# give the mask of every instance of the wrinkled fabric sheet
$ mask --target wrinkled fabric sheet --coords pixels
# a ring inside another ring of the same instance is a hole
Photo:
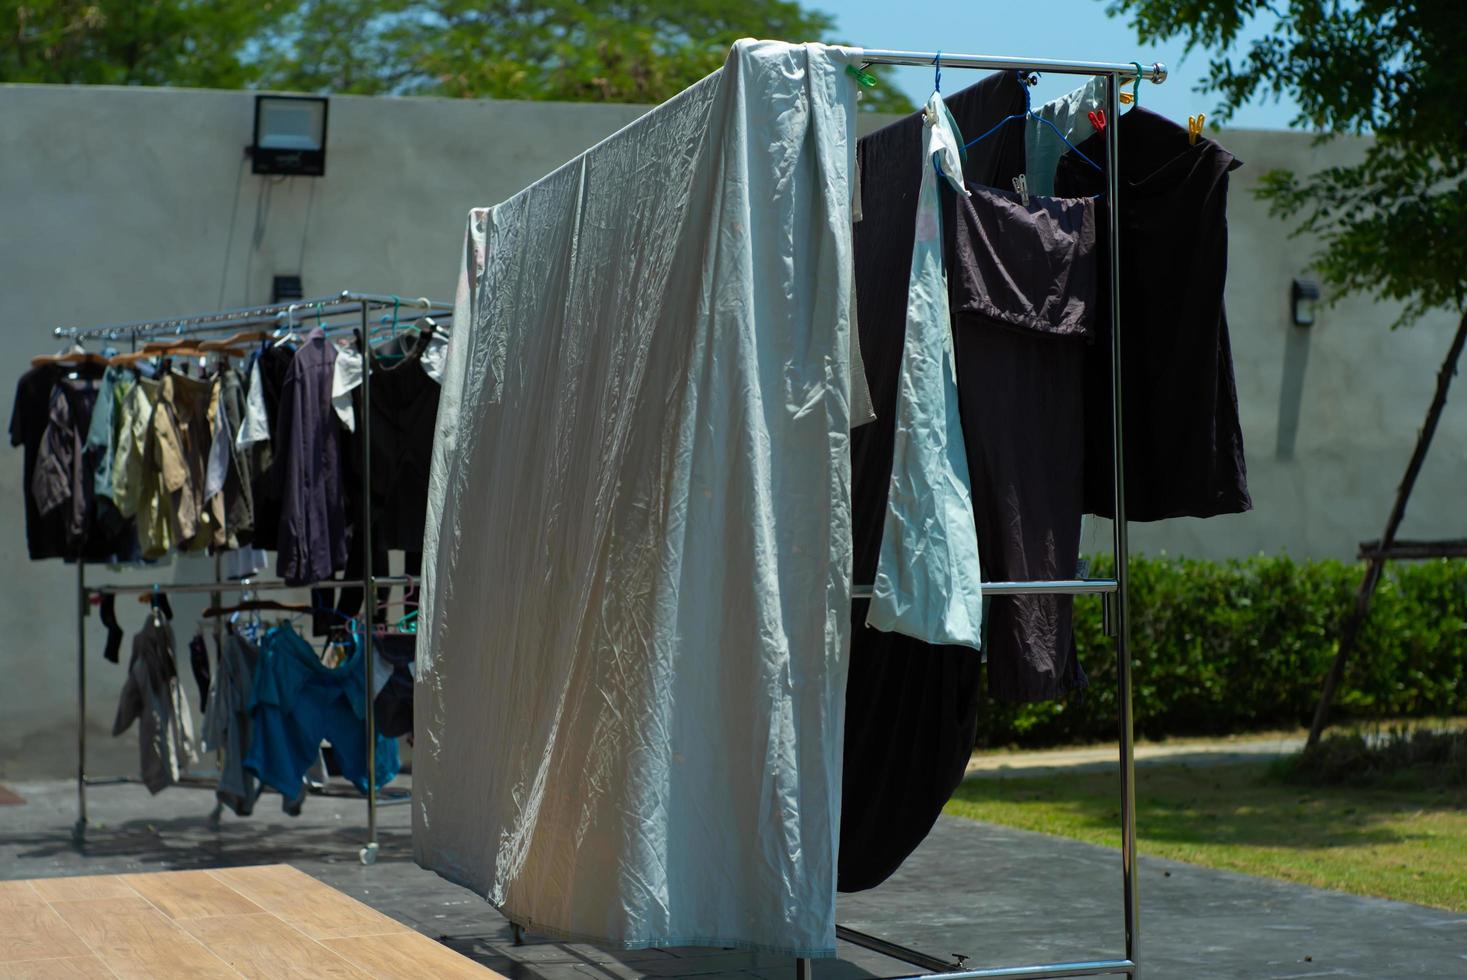
[[[835,881],[850,594],[849,460],[851,213],[855,105],[846,49],[739,41],[723,68],[503,204],[471,214],[433,454],[415,701],[414,848],[418,863],[485,896],[511,919],[543,934],[632,947],[697,945],[741,947],[814,957],[835,953]]]

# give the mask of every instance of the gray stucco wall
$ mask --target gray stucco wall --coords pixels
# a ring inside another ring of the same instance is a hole
[[[48,329],[203,311],[266,301],[273,274],[300,274],[309,297],[348,288],[450,298],[466,210],[503,199],[640,114],[638,107],[418,99],[332,98],[326,178],[269,179],[251,176],[242,153],[252,127],[253,95],[210,91],[0,86],[0,208],[8,232],[0,242],[6,316],[0,328],[10,356],[0,360],[0,389],[10,392],[31,355],[55,348]],[[1308,243],[1291,241],[1247,190],[1271,166],[1318,166],[1320,154],[1303,135],[1241,131],[1220,137],[1248,165],[1234,176],[1229,304],[1255,511],[1235,518],[1134,527],[1137,549],[1220,557],[1283,549],[1297,556],[1351,556],[1357,541],[1377,534],[1427,401],[1453,321],[1442,315],[1395,335],[1386,329],[1395,311],[1356,301],[1325,312],[1307,333],[1288,326],[1288,283],[1307,266]],[[69,770],[75,761],[75,569],[56,562],[30,563],[24,546],[20,451],[0,454],[0,638],[0,777]],[[1467,458],[1467,412],[1451,405],[1406,526],[1413,535],[1466,532],[1461,479]],[[93,773],[135,771],[136,742],[107,735],[123,673],[99,657],[103,632],[95,616],[88,619],[88,729]],[[194,558],[144,572],[87,574],[145,581],[201,581],[212,576],[212,562]],[[192,633],[203,601],[176,597],[179,645]],[[125,630],[139,625],[144,607],[124,601],[118,615]],[[1109,540],[1100,522],[1092,522],[1086,545],[1099,550]],[[1280,427],[1294,430],[1291,453],[1279,451]],[[97,790],[98,817],[105,819],[105,790]]]

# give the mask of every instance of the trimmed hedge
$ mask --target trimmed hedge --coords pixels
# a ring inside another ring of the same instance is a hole
[[[1222,734],[1309,724],[1323,679],[1336,652],[1339,630],[1364,572],[1359,564],[1261,556],[1228,562],[1138,557],[1131,560],[1131,625],[1136,732],[1145,737]],[[1391,564],[1377,589],[1366,624],[1335,700],[1334,720],[1467,714],[1467,559]],[[986,702],[979,715],[979,746],[1056,744],[1115,739],[1117,714],[1114,645],[1103,633],[1098,598],[1076,599],[1075,630],[1081,660],[1091,685],[1066,701],[1026,705]],[[1092,563],[1092,575],[1110,575],[1109,558]]]

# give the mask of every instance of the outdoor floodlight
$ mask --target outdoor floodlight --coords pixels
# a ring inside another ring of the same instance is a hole
[[[1320,289],[1317,283],[1309,280],[1294,279],[1292,282],[1291,295],[1292,323],[1297,326],[1312,326],[1316,318],[1315,306],[1320,297]]]
[[[274,304],[302,299],[304,294],[301,277],[297,275],[275,275],[272,281],[271,303]]]
[[[256,95],[253,140],[249,152],[252,158],[252,173],[260,175],[324,176],[328,105],[327,97]]]

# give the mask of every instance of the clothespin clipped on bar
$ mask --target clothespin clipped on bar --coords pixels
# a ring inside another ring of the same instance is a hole
[[[1091,123],[1097,132],[1103,132],[1107,124],[1106,116],[1104,110],[1093,110],[1088,113],[1088,117]]]
[[[868,88],[873,87],[879,82],[876,76],[853,64],[846,65],[846,73],[852,76],[857,82],[862,87]]]
[[[1188,117],[1188,137],[1189,145],[1195,145],[1199,136],[1201,135],[1205,118],[1205,114],[1200,114]]]
[[[1029,204],[1029,195],[1027,187],[1027,177],[1024,173],[1012,178],[1012,184],[1015,191],[1020,196],[1023,206],[1027,208]]]
[[[1119,95],[1119,100],[1122,105],[1129,105],[1133,103],[1135,98],[1132,93],[1123,91]]]

